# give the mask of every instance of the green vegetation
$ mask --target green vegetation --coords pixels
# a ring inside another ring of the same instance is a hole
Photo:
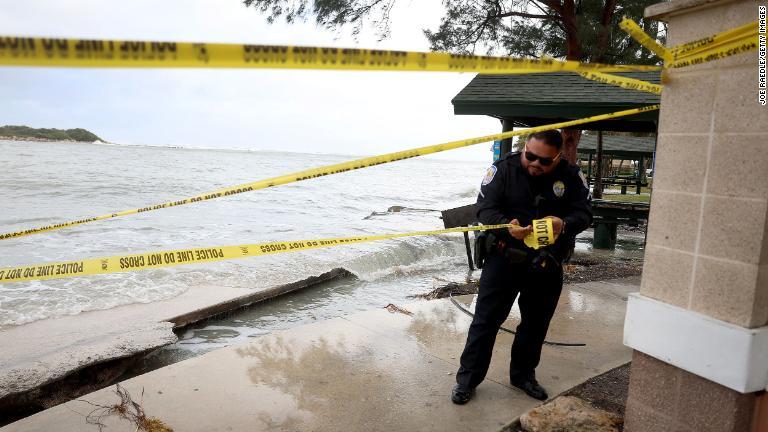
[[[645,8],[658,0],[587,1],[533,0],[478,1],[474,0],[442,0],[443,10],[440,25],[434,29],[423,29],[432,50],[464,54],[478,52],[490,54],[532,57],[547,56],[571,60],[625,64],[657,64],[660,60],[647,50],[638,49],[637,43],[618,27],[622,16],[632,18],[654,39],[665,42],[665,26],[643,16]],[[359,35],[364,25],[372,24],[381,40],[390,36],[390,14],[396,3],[407,5],[403,0],[242,0],[244,4],[264,14],[269,24],[283,18],[288,24],[313,18],[319,27],[336,30],[351,27],[352,35]]]
[[[604,187],[604,191],[610,190],[619,191],[621,190],[621,186],[611,185],[610,186],[606,186]],[[627,185],[627,193],[630,194],[635,194],[637,188],[633,185],[629,185],[628,187]],[[647,187],[641,187],[641,193],[649,193],[651,192],[651,188]]]
[[[33,128],[25,126],[15,126],[9,125],[0,127],[0,137],[9,137],[17,139],[29,138],[35,140],[66,141],[76,141],[93,142],[97,140],[104,141],[99,137],[91,132],[81,128],[61,130],[63,129]]]

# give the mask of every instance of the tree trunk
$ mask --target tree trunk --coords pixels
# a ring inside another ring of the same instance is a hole
[[[577,22],[578,18],[576,15],[575,5],[573,0],[565,0],[563,4],[561,16],[566,35],[566,59],[571,60],[580,61],[582,53],[580,40],[578,36],[578,26]]]
[[[582,53],[580,41],[578,35],[577,19],[574,0],[564,0],[560,13],[566,34],[566,59],[579,61]],[[571,129],[563,129],[561,133],[563,138],[563,157],[572,165],[577,165],[577,150],[582,131]]]
[[[604,63],[604,56],[608,47],[611,28],[611,23],[616,7],[616,0],[606,0],[601,19],[601,25],[598,31],[598,35],[596,41],[596,45],[592,56],[591,61],[599,63]]]
[[[563,138],[563,157],[572,165],[577,165],[577,150],[581,135],[582,131],[577,129],[564,129],[560,132]]]
[[[603,158],[603,167],[604,171],[603,173],[603,177],[611,177],[616,175],[616,173],[613,167],[614,158],[611,156],[606,156],[604,153]]]

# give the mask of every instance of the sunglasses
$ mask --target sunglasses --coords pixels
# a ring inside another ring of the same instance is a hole
[[[547,166],[551,165],[554,161],[560,157],[560,153],[554,157],[542,157],[535,154],[531,152],[526,150],[525,155],[526,159],[531,162],[538,160],[542,166]]]

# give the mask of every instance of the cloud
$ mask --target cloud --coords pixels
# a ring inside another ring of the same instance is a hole
[[[37,127],[84,127],[113,142],[217,148],[238,148],[346,154],[375,154],[496,132],[501,128],[496,120],[482,117],[453,115],[450,100],[473,76],[467,74],[311,71],[166,69],[141,70],[0,68],[0,90],[4,96],[0,114],[8,124],[24,124]],[[60,3],[38,0],[14,1],[0,0],[0,26],[4,34],[85,38],[137,39],[338,46],[355,46],[355,41],[347,34],[317,29],[313,23],[268,25],[255,10],[244,7],[240,1],[213,1],[193,0],[114,2],[83,0]],[[374,31],[364,32],[358,46],[425,51],[428,47],[420,31],[424,26],[435,27],[442,11],[440,1],[401,2],[393,13],[392,38],[378,45]],[[448,158],[491,159],[486,145],[481,144],[471,149],[456,151]]]

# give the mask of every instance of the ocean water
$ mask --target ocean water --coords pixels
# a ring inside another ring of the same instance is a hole
[[[0,241],[0,267],[167,249],[383,233],[442,228],[439,210],[473,203],[487,164],[479,161],[447,161],[418,158],[189,205],[144,213],[21,238]],[[351,159],[347,156],[227,150],[211,150],[86,144],[0,141],[0,233],[9,232],[173,200],[228,186]],[[258,289],[296,281],[342,266],[357,276],[357,280],[340,284],[351,300],[385,305],[392,299],[430,290],[429,281],[439,276],[466,273],[466,257],[461,234],[427,237],[417,237],[223,262],[118,274],[0,285],[0,327],[14,326],[42,319],[135,303],[155,302],[177,296],[196,284]],[[408,283],[387,283],[395,278],[403,282],[403,275],[420,275]],[[394,206],[401,211],[387,211]]]

